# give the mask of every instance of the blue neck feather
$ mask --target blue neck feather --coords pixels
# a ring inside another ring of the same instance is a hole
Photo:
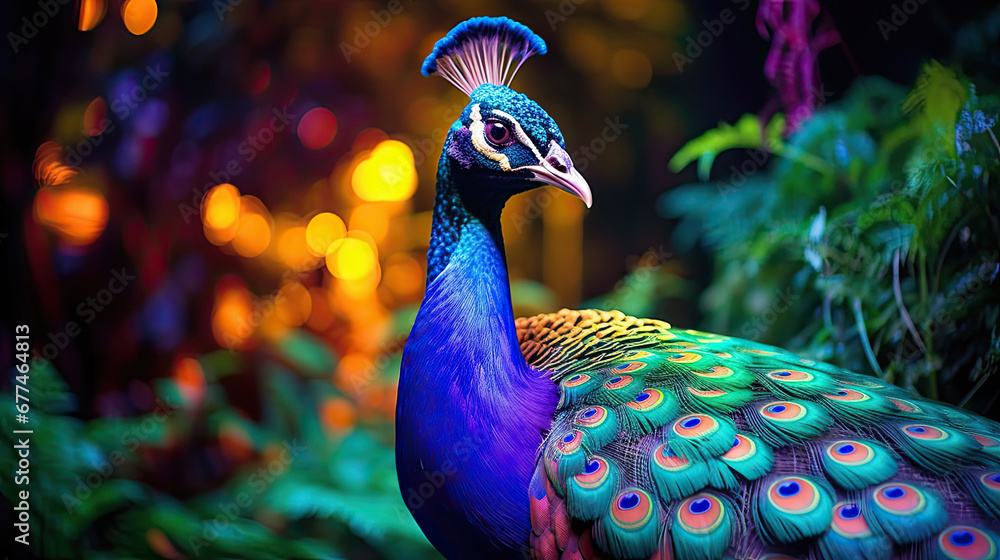
[[[555,385],[526,364],[517,343],[499,218],[507,196],[486,193],[489,187],[462,173],[461,165],[445,151],[439,164],[437,194],[428,263],[428,288],[404,352],[397,410],[397,468],[404,500],[430,541],[447,557],[509,558],[523,553],[529,534],[528,487],[543,432],[549,428],[556,403]],[[454,128],[445,146],[451,145]]]

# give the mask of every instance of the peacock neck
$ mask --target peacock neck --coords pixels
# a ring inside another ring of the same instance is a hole
[[[529,529],[528,486],[543,433],[549,428],[556,403],[555,386],[544,376],[527,365],[518,347],[500,225],[503,202],[477,196],[470,200],[469,193],[485,191],[487,186],[461,183],[468,179],[451,168],[457,163],[444,155],[439,166],[437,193],[429,252],[427,290],[404,351],[397,411],[397,468],[405,500],[430,541],[449,557],[480,549],[486,558],[485,542],[502,558],[525,545]],[[428,482],[435,490],[427,495]]]

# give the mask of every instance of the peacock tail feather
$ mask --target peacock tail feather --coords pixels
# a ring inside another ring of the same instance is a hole
[[[530,495],[532,517],[531,552],[535,559],[631,558],[691,560],[813,558],[842,558],[856,560],[1000,559],[1000,429],[996,423],[959,409],[916,397],[878,380],[808,360],[772,346],[690,330],[675,329],[663,321],[637,319],[618,312],[564,310],[515,321],[521,350],[531,367],[549,376],[559,389],[559,404],[541,453]]]

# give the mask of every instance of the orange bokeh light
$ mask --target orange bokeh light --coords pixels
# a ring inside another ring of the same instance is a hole
[[[81,0],[79,11],[78,29],[81,31],[89,31],[96,27],[103,19],[107,10],[107,0]]]
[[[377,258],[376,253],[372,246],[360,239],[353,237],[346,237],[332,242],[326,256],[326,264],[329,271],[334,277],[346,280],[355,280],[363,278],[371,274],[377,266]]]
[[[241,256],[250,258],[261,255],[270,245],[272,234],[272,220],[269,213],[264,205],[258,198],[249,195],[245,195],[240,198],[239,218],[236,233],[231,243],[233,249]]]
[[[36,222],[53,232],[65,243],[76,246],[83,246],[91,244],[104,232],[109,216],[109,207],[104,195],[96,189],[77,185],[67,184],[56,186],[48,186],[39,190],[35,197],[34,212]]]
[[[221,347],[233,350],[249,350],[256,346],[257,342],[255,332],[257,326],[253,320],[254,306],[254,299],[241,280],[230,276],[220,280],[216,290],[215,302],[211,321],[214,338]]]
[[[158,13],[158,7],[155,0],[125,0],[121,8],[121,17],[128,31],[135,35],[143,35],[151,29],[156,21]]]
[[[232,185],[227,183],[215,186],[205,194],[202,200],[201,214],[204,232],[208,240],[215,245],[223,245],[233,240],[237,233],[241,204],[241,198],[238,189]]]
[[[174,378],[180,392],[185,401],[192,403],[199,403],[203,396],[205,388],[205,381],[203,369],[197,360],[190,358],[183,358],[175,364]]]
[[[309,290],[300,283],[294,281],[283,284],[279,290],[275,300],[276,312],[279,319],[286,325],[294,327],[300,326],[308,321],[312,310],[312,297]]]
[[[324,425],[327,429],[334,431],[345,431],[353,428],[356,420],[356,413],[354,405],[347,400],[339,397],[333,397],[326,400],[322,405],[320,414]]]

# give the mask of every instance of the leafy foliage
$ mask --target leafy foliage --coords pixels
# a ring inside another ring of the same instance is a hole
[[[336,361],[329,348],[304,331],[296,331],[265,350],[249,354],[221,350],[199,357],[204,383],[175,378],[159,379],[150,413],[131,418],[100,418],[84,423],[73,416],[73,396],[47,361],[36,359],[30,377],[31,478],[29,486],[33,536],[43,531],[45,539],[32,538],[33,551],[41,557],[131,558],[179,557],[302,558],[368,557],[403,558],[438,558],[416,525],[400,496],[394,469],[391,415],[358,413],[357,422],[326,418],[325,403],[354,399],[349,382],[344,393],[318,374],[331,371]],[[15,423],[15,408],[5,406],[0,416],[4,437],[0,462],[9,473],[17,469],[12,430],[26,427]],[[249,415],[227,397],[227,384],[240,383],[239,395],[256,392],[260,405],[259,414]],[[385,383],[398,375],[398,356],[389,356],[385,372],[374,368],[356,381],[362,385]],[[2,494],[13,497],[24,486],[15,486],[12,477],[2,477]],[[13,403],[9,391],[0,397]]]
[[[688,185],[665,194],[660,201],[661,214],[682,219],[674,245],[687,250],[699,241],[715,252],[716,278],[702,298],[706,329],[764,341],[857,371],[875,374],[906,388],[964,405],[974,399],[984,413],[995,396],[977,391],[998,368],[1000,340],[996,327],[1000,306],[1000,195],[997,190],[1000,148],[993,129],[1000,105],[997,94],[980,95],[969,79],[935,62],[930,62],[911,93],[878,77],[857,81],[841,100],[821,109],[784,143],[774,141],[769,165],[743,166],[750,171],[724,181]],[[671,162],[680,166],[697,158],[710,163],[721,150],[750,145],[731,141],[733,127],[724,126],[688,143]],[[759,132],[745,115],[735,129]]]

